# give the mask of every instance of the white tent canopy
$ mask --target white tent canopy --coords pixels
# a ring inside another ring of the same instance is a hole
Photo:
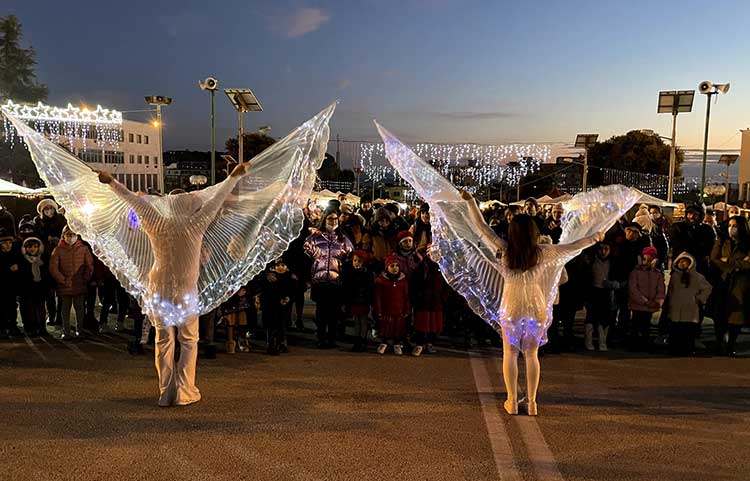
[[[33,189],[27,187],[21,186],[6,180],[0,179],[0,196],[39,196],[48,195],[49,191],[45,188]]]
[[[671,203],[654,196],[645,193],[637,189],[634,190],[638,191],[641,195],[641,197],[638,204],[642,204],[653,205],[661,207],[668,207],[675,208],[679,206],[679,204],[673,202]]]

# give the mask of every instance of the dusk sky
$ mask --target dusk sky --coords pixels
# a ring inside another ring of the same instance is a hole
[[[658,90],[695,88],[700,81],[731,82],[731,91],[712,106],[710,147],[739,149],[739,128],[750,128],[749,2],[740,0],[711,3],[694,1],[590,1],[520,2],[455,0],[343,1],[124,1],[120,2],[4,0],[0,15],[17,14],[24,27],[23,45],[36,48],[39,79],[50,87],[49,104],[87,103],[126,111],[145,108],[144,94],[170,95],[175,102],[165,110],[165,149],[209,149],[209,95],[198,88],[198,80],[210,75],[219,79],[221,88],[248,87],[254,90],[266,111],[245,116],[248,129],[270,123],[272,136],[281,136],[335,99],[341,101],[332,123],[332,135],[347,139],[375,139],[372,117],[408,141],[505,143],[510,142],[570,142],[578,132],[598,132],[601,138],[646,127],[669,136],[671,116],[655,114]],[[678,143],[687,148],[701,148],[706,100],[698,95],[692,113],[678,117]],[[217,95],[217,141],[220,147],[236,127],[236,118],[224,94]],[[137,114],[126,114],[126,118],[141,119]]]

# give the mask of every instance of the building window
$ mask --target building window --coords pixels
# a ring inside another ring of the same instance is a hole
[[[134,164],[135,162],[135,155],[131,154],[130,153],[129,160],[130,164]]]
[[[129,133],[128,136],[130,144],[131,143],[135,142],[134,141],[134,135],[133,133]]]
[[[149,139],[148,135],[145,135],[144,138],[144,144],[149,144]]]
[[[142,138],[141,134],[137,134],[137,143],[141,144],[142,142]]]
[[[102,163],[102,151],[98,150],[87,150],[85,151],[79,151],[78,156],[80,159],[87,163]]]
[[[137,158],[137,162],[138,164],[142,164],[142,155],[138,155]]]
[[[145,157],[144,155],[144,163],[147,165],[149,165],[150,162],[149,157],[147,154]]]
[[[126,174],[126,179],[125,184],[128,189],[133,190],[132,175],[133,174]]]

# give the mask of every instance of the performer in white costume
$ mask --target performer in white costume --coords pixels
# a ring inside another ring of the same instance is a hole
[[[198,316],[215,308],[287,249],[289,243],[299,235],[303,222],[302,207],[309,198],[326,151],[329,134],[328,123],[335,108],[333,104],[254,158],[248,173],[246,164],[239,165],[225,181],[200,191],[160,197],[132,193],[106,173],[95,173],[87,165],[22,122],[3,111],[27,145],[41,177],[57,200],[65,208],[69,226],[91,244],[93,251],[112,271],[127,290],[135,296],[157,330],[155,362],[159,379],[159,406],[190,404],[201,399],[195,384],[198,332]],[[175,338],[182,344],[180,358],[176,371],[174,367]]]
[[[563,231],[559,245],[537,245],[536,227],[531,219],[520,218],[510,229],[513,233],[511,255],[519,254],[522,258],[509,259],[509,247],[485,222],[475,201],[469,194],[460,192],[431,166],[384,128],[376,124],[384,141],[388,159],[398,171],[430,205],[433,238],[430,255],[438,264],[445,279],[455,290],[463,295],[474,312],[503,335],[503,372],[507,395],[504,407],[509,414],[518,414],[517,362],[519,352],[524,352],[526,363],[528,414],[537,415],[536,399],[540,375],[537,351],[547,340],[546,332],[552,321],[552,310],[561,274],[565,264],[587,247],[600,240],[607,229],[640,199],[640,195],[635,190],[619,185],[607,186],[577,195],[564,205]]]

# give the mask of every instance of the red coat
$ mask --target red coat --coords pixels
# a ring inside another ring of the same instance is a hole
[[[62,239],[52,253],[50,260],[49,271],[51,275],[57,284],[57,291],[59,295],[68,296],[75,296],[82,295],[87,293],[87,284],[93,273],[93,258],[90,251],[83,242],[79,239],[74,245],[69,245]]]
[[[406,336],[406,319],[411,311],[411,306],[409,296],[408,282],[405,275],[401,273],[396,281],[390,280],[385,273],[375,279],[375,300],[374,311],[377,317],[378,331],[381,338],[401,338]]]
[[[413,273],[410,282],[410,290],[411,298],[414,309],[414,327],[416,331],[427,333],[440,333],[443,328],[443,305],[450,293],[436,263],[425,259]]]

